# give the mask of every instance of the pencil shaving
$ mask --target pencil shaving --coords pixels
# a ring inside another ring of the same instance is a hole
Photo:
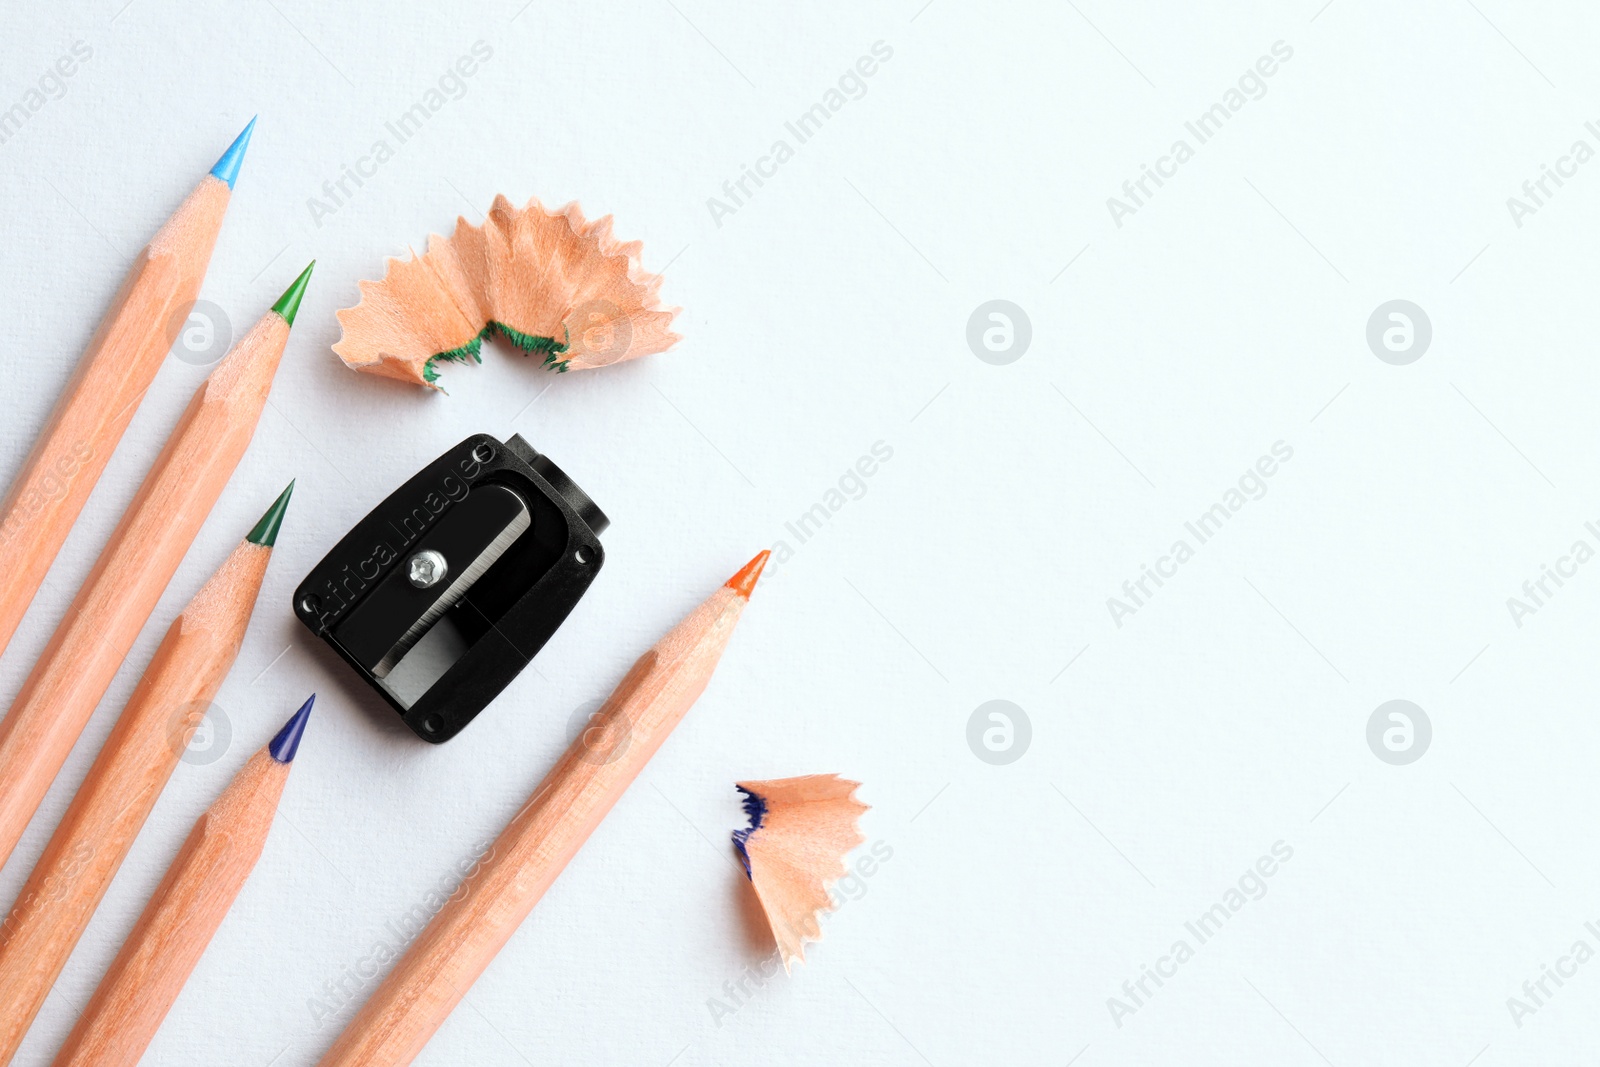
[[[680,339],[670,328],[677,310],[659,303],[660,276],[645,271],[640,263],[641,242],[621,243],[613,237],[611,216],[587,222],[576,203],[554,212],[532,199],[520,210],[498,195],[481,227],[459,218],[453,236],[431,235],[425,254],[388,260],[384,279],[360,281],[361,301],[336,313],[343,333],[334,350],[349,368],[438,389],[439,362],[481,362],[481,344],[496,331],[526,353],[542,355],[545,367],[561,372],[605,366],[666,350]]]
[[[804,942],[821,940],[820,913],[833,908],[828,889],[848,873],[843,857],[866,840],[858,825],[859,816],[869,809],[852,795],[860,783],[830,775],[810,775],[795,778],[737,783],[751,826],[733,833],[735,845],[769,922],[787,972],[795,960],[804,961]]]

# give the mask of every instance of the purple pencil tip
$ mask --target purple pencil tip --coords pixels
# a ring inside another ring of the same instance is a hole
[[[294,759],[316,697],[312,695],[293,715],[269,744],[268,751],[272,758],[278,762],[288,764]]]

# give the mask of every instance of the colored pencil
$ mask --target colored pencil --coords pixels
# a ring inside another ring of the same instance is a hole
[[[5,649],[161,365],[173,338],[176,316],[185,315],[198,294],[254,125],[254,118],[138,256],[89,345],[65,394],[60,398],[42,434],[0,506],[0,555],[7,563],[0,571],[0,653]]]
[[[531,798],[500,834],[476,875],[446,902],[323,1058],[320,1067],[401,1067],[411,1062],[702,693],[722,655],[769,554],[762,552],[639,659],[597,714],[596,724],[574,741]],[[596,760],[586,735],[594,731],[618,741],[618,752],[609,760]]]
[[[0,726],[0,865],[4,864],[251,441],[310,274],[309,266],[276,304],[240,340],[195,395]]]
[[[174,770],[190,738],[233,665],[248,627],[292,490],[289,486],[174,622],[9,913],[0,922],[0,1066],[9,1063]]]
[[[135,1067],[260,857],[314,700],[313,694],[266,747],[255,753],[216,802],[200,817],[54,1061],[55,1067]]]

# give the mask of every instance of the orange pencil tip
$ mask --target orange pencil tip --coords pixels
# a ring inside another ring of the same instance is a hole
[[[770,550],[764,550],[758,554],[735,575],[727,581],[726,586],[731,588],[743,598],[748,599],[770,556]]]

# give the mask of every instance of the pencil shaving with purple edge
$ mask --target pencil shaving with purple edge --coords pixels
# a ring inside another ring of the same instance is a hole
[[[732,834],[744,867],[769,923],[787,972],[795,960],[804,961],[804,943],[821,940],[820,914],[833,908],[828,889],[848,873],[843,857],[865,841],[857,820],[869,807],[856,800],[853,793],[861,784],[832,774],[738,783],[751,826]]]

